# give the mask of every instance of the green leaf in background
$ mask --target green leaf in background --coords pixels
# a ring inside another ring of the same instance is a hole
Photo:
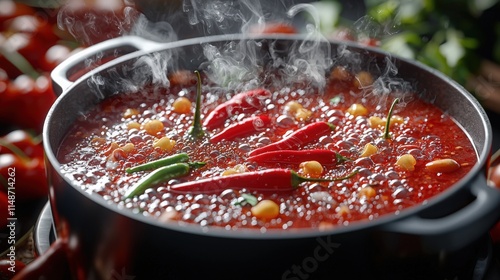
[[[405,58],[411,59],[415,59],[416,55],[414,48],[411,47],[411,44],[418,45],[420,44],[421,40],[415,33],[407,32],[405,33],[398,34],[389,38],[384,41],[381,47],[385,50]]]
[[[463,38],[463,34],[455,29],[450,29],[446,31],[446,41],[439,46],[439,50],[446,59],[447,63],[449,67],[457,67],[458,61],[464,57],[466,52],[464,47],[461,43],[461,39]]]

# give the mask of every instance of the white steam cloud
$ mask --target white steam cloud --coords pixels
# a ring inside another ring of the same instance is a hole
[[[288,40],[284,47],[283,41],[251,39],[230,41],[225,44],[201,44],[201,50],[206,62],[196,67],[205,71],[209,79],[214,83],[229,90],[244,90],[258,87],[267,76],[266,70],[273,69],[278,72],[277,79],[271,79],[277,86],[299,83],[322,90],[326,84],[326,78],[331,68],[337,65],[348,65],[353,73],[364,70],[367,64],[361,54],[341,45],[336,50],[332,50],[331,45],[319,31],[320,18],[315,7],[309,4],[295,4],[291,1],[275,0],[271,1],[251,0],[184,0],[179,10],[170,18],[154,21],[142,14],[131,4],[121,9],[112,8],[105,14],[108,18],[99,18],[92,9],[82,15],[74,6],[69,5],[61,10],[58,20],[61,27],[67,30],[78,39],[88,45],[98,41],[105,31],[110,30],[110,34],[104,34],[105,38],[127,35],[136,35],[153,41],[168,42],[176,41],[185,36],[178,33],[179,26],[186,30],[184,23],[191,27],[191,31],[202,30],[195,36],[241,33],[253,36],[257,33],[264,31],[269,23],[282,23],[301,31],[301,40]],[[165,87],[169,86],[168,71],[175,71],[178,57],[175,53],[164,51],[141,56],[126,72],[133,73],[132,77],[111,71],[110,74],[116,86],[115,91],[126,90],[136,90],[149,82]],[[364,95],[373,94],[379,96],[382,101],[395,92],[407,92],[410,87],[409,83],[397,78],[397,69],[388,58],[383,69],[369,69],[377,73],[377,78],[372,86],[364,88]],[[356,27],[367,29],[369,33],[385,32],[382,27],[376,26],[363,18],[356,22]],[[89,81],[100,95],[102,90],[107,83],[103,77],[92,77]],[[267,57],[262,57],[261,48],[266,48]],[[185,22],[179,20],[179,13],[183,13]],[[263,59],[269,60],[263,65]]]

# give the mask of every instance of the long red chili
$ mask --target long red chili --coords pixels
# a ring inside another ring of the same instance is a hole
[[[358,172],[355,171],[343,177],[337,178],[310,178],[302,177],[292,170],[286,169],[276,168],[274,169],[269,169],[252,172],[248,172],[225,176],[214,177],[177,184],[171,186],[170,190],[174,192],[185,192],[208,193],[219,192],[228,189],[246,189],[250,191],[291,191],[299,187],[302,182],[326,182],[342,180],[350,178]]]
[[[215,143],[219,142],[223,140],[232,140],[238,137],[246,136],[257,132],[266,129],[271,122],[270,118],[266,115],[261,115],[259,116],[253,116],[236,123],[229,126],[219,133],[211,137],[210,140],[211,143]]]
[[[316,140],[322,136],[326,135],[336,128],[335,126],[329,123],[325,122],[316,122],[307,125],[297,130],[286,137],[278,141],[257,149],[251,151],[249,154],[250,157],[266,152],[280,150],[289,150],[296,149],[304,145],[312,142]]]
[[[345,161],[348,159],[333,151],[324,149],[315,149],[313,150],[284,150],[272,151],[266,152],[249,157],[247,160],[248,161],[259,163],[271,163],[298,164],[305,161],[317,161],[323,165],[334,165]]]
[[[265,89],[254,89],[254,90],[243,92],[236,95],[227,101],[219,105],[213,110],[209,114],[205,119],[202,125],[207,129],[211,130],[221,126],[232,115],[237,114],[245,112],[248,113],[252,113],[259,109],[263,108],[263,102],[266,98],[270,97],[271,93]]]

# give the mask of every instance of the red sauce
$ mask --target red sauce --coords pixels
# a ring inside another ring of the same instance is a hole
[[[191,82],[166,88],[146,88],[138,92],[112,96],[77,120],[61,146],[58,157],[62,165],[62,172],[76,184],[90,193],[95,193],[125,208],[131,209],[142,215],[209,226],[224,227],[228,229],[245,228],[267,229],[274,228],[309,228],[345,225],[355,221],[370,220],[419,204],[444,191],[468,173],[477,160],[475,151],[467,136],[452,118],[434,106],[406,93],[395,109],[392,120],[399,120],[390,127],[390,139],[383,139],[384,127],[373,125],[370,117],[386,118],[394,97],[381,98],[358,88],[358,83],[333,73],[323,91],[298,85],[281,88],[266,87],[273,95],[262,102],[262,108],[251,114],[266,114],[272,119],[269,127],[250,136],[212,144],[207,139],[194,143],[184,137],[192,123],[194,107],[189,114],[174,113],[172,105],[177,96],[185,96],[195,104],[196,86]],[[332,166],[323,166],[322,178],[345,176],[354,170],[359,171],[353,178],[327,183],[303,183],[295,190],[271,193],[251,191],[251,182],[241,182],[243,189],[201,194],[191,193],[171,193],[168,186],[182,182],[217,176],[239,164],[244,165],[247,172],[276,167],[291,169],[307,177],[301,170],[300,163],[288,164],[258,164],[247,161],[249,151],[276,141],[299,128],[316,121],[325,121],[335,125],[334,131],[299,149],[327,149],[335,151],[351,160]],[[143,194],[133,198],[123,199],[125,191],[150,171],[127,174],[124,169],[181,152],[188,153],[191,161],[202,161],[207,163],[205,167],[193,170],[188,176],[153,186]],[[251,206],[235,203],[242,193],[252,194],[259,200],[273,200],[279,207],[279,215],[267,219],[256,217],[251,210]],[[235,93],[204,85],[202,115],[206,116],[219,104]],[[460,164],[459,168],[451,172],[428,171],[426,164],[437,159],[451,159]],[[312,113],[307,119],[299,119],[285,110],[286,104],[294,99]],[[409,153],[416,161],[413,171],[404,170],[396,163],[399,157]],[[152,147],[154,141],[165,136],[176,142],[171,152]],[[151,120],[160,120],[164,127],[153,135],[147,134],[143,126]],[[351,104],[361,104],[368,110],[365,116],[355,116],[347,112]],[[368,142],[376,147],[377,153],[361,158],[361,152]],[[229,117],[224,127],[251,115],[244,112]],[[131,143],[134,147],[130,152],[116,149]],[[208,136],[221,132],[222,127],[207,132]],[[131,129],[127,127],[132,121],[141,127]],[[131,115],[123,117],[127,109],[133,109]]]

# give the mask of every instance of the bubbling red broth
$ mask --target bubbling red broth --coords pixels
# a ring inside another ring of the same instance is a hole
[[[411,93],[406,93],[394,107],[386,137],[387,118],[394,96],[381,97],[369,92],[375,78],[366,72],[352,73],[338,66],[330,74],[325,88],[321,90],[299,84],[277,87],[263,82],[260,89],[266,92],[256,99],[246,100],[251,106],[229,106],[225,109],[226,117],[219,126],[205,128],[205,135],[196,141],[186,136],[193,122],[197,86],[194,74],[181,71],[170,76],[170,88],[147,87],[137,92],[120,94],[109,97],[78,119],[67,134],[58,153],[62,173],[87,192],[97,194],[123,208],[163,221],[198,224],[204,227],[271,229],[306,228],[326,229],[364,220],[371,220],[417,205],[443,192],[469,172],[477,160],[475,151],[467,136],[450,116]],[[127,198],[126,193],[140,180],[155,170],[127,173],[125,169],[181,153],[187,154],[190,162],[205,162],[204,166],[190,169],[188,174],[147,186],[144,191]],[[320,134],[306,134],[308,141],[296,137],[292,149],[304,152],[293,156],[283,144],[277,152],[265,154],[255,160],[251,157],[256,150],[288,137],[298,130],[319,122],[330,124],[331,129]],[[206,122],[211,112],[237,94],[211,85],[204,79],[202,90],[201,120]],[[302,178],[338,179],[330,182],[303,182],[294,187],[290,180],[257,178],[262,171],[276,169],[293,171]],[[212,137],[230,126],[237,126],[249,117],[266,116],[267,122],[252,126],[241,126],[237,136],[227,140],[210,141]],[[214,178],[236,178],[214,189],[201,183]],[[189,183],[198,184],[197,188],[175,188]],[[304,156],[305,151],[315,151],[312,156]]]

